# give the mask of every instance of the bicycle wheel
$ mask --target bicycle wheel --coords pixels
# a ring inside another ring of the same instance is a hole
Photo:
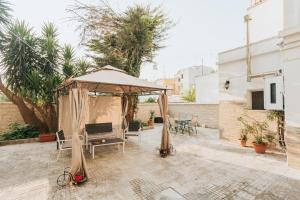
[[[57,179],[57,184],[62,187],[64,187],[70,183],[71,179],[71,175],[68,173],[63,173],[65,174],[61,174]]]

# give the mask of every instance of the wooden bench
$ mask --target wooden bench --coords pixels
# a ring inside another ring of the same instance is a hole
[[[95,124],[86,124],[85,127],[85,141],[86,147],[90,147],[90,153],[92,153],[94,159],[94,151],[95,147],[102,146],[113,145],[117,145],[122,144],[123,146],[123,153],[125,146],[125,142],[123,138],[115,137],[117,136],[111,137],[111,135],[116,133],[118,131],[114,129],[113,128],[112,123],[97,123]]]

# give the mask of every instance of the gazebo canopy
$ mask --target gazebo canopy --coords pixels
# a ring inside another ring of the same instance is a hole
[[[69,79],[56,89],[58,99],[59,121],[59,130],[63,130],[69,127],[72,134],[72,162],[71,173],[73,176],[78,175],[82,175],[89,177],[86,165],[86,163],[82,147],[82,143],[79,138],[79,135],[83,135],[85,124],[90,121],[89,108],[90,101],[88,93],[91,92],[105,93],[120,94],[121,101],[122,123],[123,133],[125,131],[128,125],[126,118],[128,103],[128,99],[127,95],[132,95],[156,92],[168,90],[166,88],[158,85],[129,75],[122,70],[109,66],[105,66],[94,72],[75,78]],[[164,120],[164,125],[161,146],[161,154],[166,155],[170,153],[169,129],[166,118],[168,108],[166,92],[161,92],[159,99],[159,104],[161,113]],[[93,107],[94,112],[101,109]]]
[[[116,68],[111,66],[105,66],[96,71],[79,77],[73,78],[69,80],[63,84],[58,88],[59,92],[65,88],[71,87],[75,87],[83,89],[87,89],[92,92],[109,93],[124,94],[122,93],[133,94],[140,94],[159,91],[168,90],[164,87],[133,76],[128,75],[125,71]]]

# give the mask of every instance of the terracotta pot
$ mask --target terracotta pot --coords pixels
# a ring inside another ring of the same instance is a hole
[[[52,133],[47,133],[49,134],[40,134],[39,137],[39,141],[42,142],[46,142],[55,141],[56,139],[56,135]]]
[[[240,140],[240,144],[242,147],[246,147],[247,146],[246,143],[247,145],[247,140]]]
[[[267,144],[265,143],[259,144],[253,143],[254,148],[256,153],[263,154],[266,152]]]
[[[152,126],[150,127],[154,126],[154,124],[153,120],[148,120],[148,126]]]

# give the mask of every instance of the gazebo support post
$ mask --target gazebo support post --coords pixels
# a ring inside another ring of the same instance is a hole
[[[168,124],[168,115],[167,117],[168,109],[168,98],[166,94],[166,90],[164,90],[163,94],[162,92],[158,100],[158,102],[162,118],[163,118],[163,125],[161,141],[160,154],[162,158],[166,157],[171,154],[170,135]]]

